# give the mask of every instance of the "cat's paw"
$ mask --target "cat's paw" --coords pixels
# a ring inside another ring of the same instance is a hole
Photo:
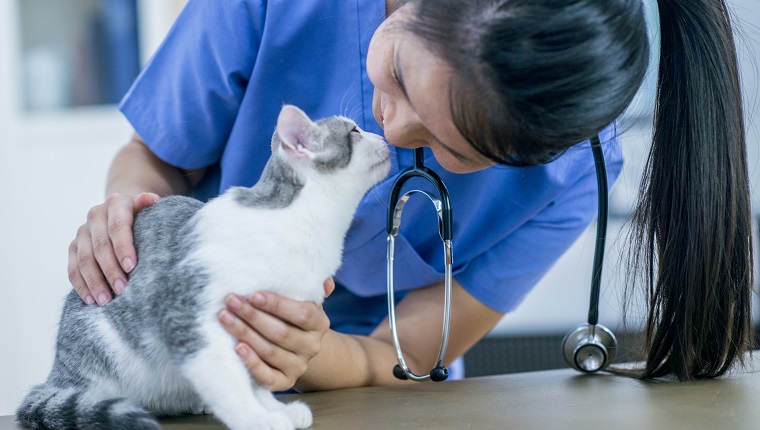
[[[277,411],[271,411],[255,417],[255,420],[249,428],[248,426],[248,430],[292,430],[295,428],[293,423],[284,410],[279,410]]]
[[[199,404],[200,405],[195,405],[191,407],[190,412],[190,414],[195,415],[213,415],[212,411],[211,411],[210,407]]]
[[[304,403],[299,401],[295,401],[285,405],[283,412],[289,417],[296,429],[303,429],[311,427],[313,419],[311,409]]]

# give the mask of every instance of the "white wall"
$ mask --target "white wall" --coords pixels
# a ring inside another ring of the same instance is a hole
[[[79,110],[61,115],[24,116],[17,108],[18,79],[15,63],[18,59],[14,2],[0,0],[0,246],[0,268],[2,299],[0,303],[0,415],[10,415],[29,386],[45,379],[52,360],[54,335],[62,297],[69,289],[66,273],[67,247],[90,206],[102,200],[107,165],[117,149],[129,136],[129,126],[113,108]],[[593,231],[589,231],[573,247],[530,295],[518,311],[506,317],[496,332],[509,333],[563,330],[584,320],[588,303],[588,288],[593,248]],[[758,116],[758,71],[744,55],[744,69],[748,106],[750,161],[754,184],[760,184],[760,162]],[[618,320],[620,282],[615,281],[614,252],[609,252],[604,276],[607,281],[603,295],[602,321],[614,326]],[[165,29],[168,14],[167,3],[141,0],[149,36],[145,49],[152,50]],[[749,23],[760,23],[760,0],[735,0],[739,17]],[[631,163],[622,180],[623,185],[634,188],[638,182],[635,163]],[[744,52],[760,52],[756,27],[747,26],[747,36],[755,38]],[[625,148],[630,160],[641,159],[642,144],[632,143]],[[633,142],[646,131],[633,130],[629,138]],[[752,201],[760,203],[756,191]],[[156,13],[144,12],[152,7]],[[612,222],[611,232],[618,226]]]
[[[107,162],[128,136],[128,126],[113,112],[99,112],[101,126],[86,131],[66,133],[60,127],[55,129],[56,139],[35,140],[17,133],[3,132],[3,169],[0,175],[2,210],[0,233],[3,245],[0,256],[3,278],[3,299],[0,304],[0,414],[8,414],[26,385],[34,381],[43,381],[52,358],[55,325],[62,297],[69,288],[66,272],[67,246],[78,226],[82,224],[88,207],[98,203],[103,197],[103,186]],[[42,123],[37,131],[45,132],[49,126]]]
[[[0,266],[2,299],[0,303],[0,415],[10,415],[29,386],[44,380],[52,362],[55,331],[63,296],[70,288],[67,279],[67,248],[77,229],[84,221],[88,208],[103,201],[106,170],[117,149],[126,142],[131,132],[129,125],[113,106],[27,114],[20,107],[19,49],[16,1],[0,1],[0,140]],[[143,55],[146,59],[159,43],[184,0],[140,0],[141,29]]]

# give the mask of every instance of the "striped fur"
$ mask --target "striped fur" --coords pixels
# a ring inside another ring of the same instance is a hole
[[[167,197],[139,213],[133,229],[139,260],[124,292],[105,307],[86,306],[73,291],[67,296],[59,327],[55,360],[47,381],[31,390],[17,410],[16,417],[25,426],[40,429],[160,429],[155,417],[199,413],[210,409],[229,429],[290,429],[311,426],[311,410],[303,403],[282,404],[268,391],[254,383],[234,350],[235,342],[215,319],[229,293],[248,295],[265,289],[288,297],[321,303],[323,282],[339,268],[344,236],[360,199],[367,190],[389,172],[388,147],[379,136],[357,130],[353,121],[338,116],[314,123],[295,107],[287,106],[282,110],[272,144],[273,154],[258,184],[250,188],[234,188],[206,204],[186,197]]]

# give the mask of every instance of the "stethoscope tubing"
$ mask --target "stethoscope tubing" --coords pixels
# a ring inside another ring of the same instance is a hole
[[[452,235],[453,226],[450,197],[446,186],[437,174],[423,165],[424,157],[422,148],[416,148],[414,152],[414,164],[402,172],[393,184],[389,201],[387,219],[387,288],[389,323],[399,365],[394,370],[394,374],[397,378],[418,381],[443,381],[448,375],[448,370],[441,365],[445,356],[449,338],[451,305],[453,256]],[[439,232],[443,241],[445,262],[444,277],[445,298],[441,345],[435,366],[427,375],[417,375],[411,371],[405,361],[398,336],[395,310],[394,277],[395,239],[399,232],[403,207],[413,194],[422,194],[429,198],[436,208],[439,224]],[[605,248],[608,213],[607,181],[603,150],[598,136],[593,136],[590,140],[594,159],[598,190],[598,217],[588,318],[588,324],[583,324],[567,335],[563,341],[563,348],[566,360],[576,369],[591,373],[604,368],[613,359],[616,347],[616,340],[611,331],[598,323],[602,268]],[[593,345],[604,353],[604,361],[599,367],[592,370],[582,368],[577,362],[579,348]],[[409,191],[399,198],[403,186],[410,178],[419,177],[428,181],[434,186],[440,199],[437,199],[427,192],[419,190]]]
[[[596,239],[592,272],[592,279],[588,317],[588,324],[592,326],[598,324],[601,280],[605,248],[608,217],[608,187],[606,169],[604,160],[604,156],[599,137],[596,135],[590,139],[595,165],[596,176],[598,188],[598,211]]]
[[[387,233],[392,235],[393,231],[396,201],[397,203],[403,186],[410,178],[419,177],[424,179],[433,185],[439,197],[441,214],[439,218],[440,225],[439,226],[442,239],[451,241],[453,237],[453,227],[451,203],[448,190],[439,176],[433,171],[424,165],[424,153],[422,148],[414,148],[414,164],[400,173],[398,177],[394,182],[391,191],[389,201],[387,217]]]
[[[453,279],[452,272],[453,263],[452,226],[451,204],[448,190],[443,182],[437,174],[423,165],[424,156],[422,148],[416,148],[414,152],[414,165],[403,171],[395,181],[392,187],[388,208],[387,229],[387,289],[389,324],[392,335],[400,372],[394,370],[394,374],[401,379],[408,379],[419,382],[429,380],[438,381],[446,379],[449,370],[442,366],[449,340],[452,286]],[[394,284],[395,239],[400,230],[402,210],[406,202],[415,194],[421,194],[427,197],[435,207],[438,218],[439,233],[443,242],[444,262],[444,312],[442,326],[442,337],[436,364],[429,374],[419,375],[412,372],[406,363],[400,344],[396,322]],[[412,190],[399,197],[403,185],[410,179],[416,177],[423,178],[432,184],[438,193],[439,199],[429,193],[421,190]],[[433,372],[438,372],[432,377]]]

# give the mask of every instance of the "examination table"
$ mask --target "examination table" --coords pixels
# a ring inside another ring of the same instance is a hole
[[[726,377],[709,381],[679,382],[664,381],[646,382],[606,374],[584,375],[570,369],[533,372],[481,377],[438,383],[416,383],[400,388],[374,387],[282,396],[283,400],[301,399],[310,405],[314,414],[314,429],[555,429],[669,429],[753,429],[760,428],[760,351],[756,351],[743,370],[736,370]],[[161,420],[165,430],[191,429],[208,430],[225,428],[210,416],[197,416]],[[0,417],[0,430],[21,429],[10,416]]]

